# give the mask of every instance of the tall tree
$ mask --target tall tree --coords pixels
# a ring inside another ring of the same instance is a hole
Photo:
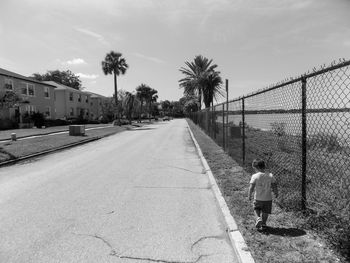
[[[152,104],[157,101],[158,97],[157,92],[158,94],[158,91],[154,89],[151,89],[148,94],[147,98],[149,103],[149,109],[150,119],[152,115]]]
[[[184,95],[180,100],[180,102],[183,108],[183,112],[186,113],[195,112],[199,110],[199,105],[197,96],[193,95]]]
[[[169,110],[171,105],[171,102],[168,100],[164,100],[166,101],[161,101],[161,105],[162,111],[164,115],[168,115],[169,114]]]
[[[143,103],[148,101],[149,91],[150,93],[151,89],[148,85],[141,83],[136,89],[136,95],[139,100],[141,104],[140,103],[141,111],[141,115],[143,112]]]
[[[129,92],[126,92],[125,96],[123,99],[123,103],[122,101],[124,111],[128,119],[130,124],[131,124],[131,121],[133,114],[138,107],[139,102],[135,95]]]
[[[48,72],[44,74],[36,73],[32,74],[31,78],[40,81],[54,81],[56,82],[75,89],[79,90],[82,88],[81,83],[81,79],[80,81],[79,77],[69,70],[63,71],[58,70],[55,70],[51,71],[46,71]]]
[[[112,74],[113,74],[114,78],[114,93],[117,94],[117,78],[120,74],[124,75],[129,66],[126,62],[125,58],[123,58],[121,53],[112,51],[110,53],[106,54],[105,60],[101,62],[102,65],[102,69],[105,75]],[[119,96],[115,95],[115,102],[118,109],[118,97]]]
[[[205,78],[204,84],[203,87],[203,100],[206,108],[210,107],[210,105],[213,101],[214,99],[217,100],[219,96],[223,96],[222,89],[222,83],[223,83],[222,79],[217,71],[212,71],[214,72],[209,72]]]
[[[201,108],[202,100],[205,95],[206,99],[204,102],[207,102],[207,99],[210,98],[211,92],[213,92],[212,100],[214,98],[220,89],[220,86],[210,86],[209,83],[213,83],[215,82],[210,82],[211,74],[219,75],[219,72],[215,71],[217,64],[212,64],[213,60],[199,55],[195,57],[193,62],[186,61],[185,64],[188,67],[181,67],[180,72],[186,76],[179,80],[180,87],[184,88],[184,95],[195,95],[198,97],[199,109]],[[211,91],[209,90],[215,88]],[[207,108],[207,104],[205,103],[205,104]]]

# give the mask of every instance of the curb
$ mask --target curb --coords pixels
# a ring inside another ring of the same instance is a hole
[[[64,129],[60,130],[43,133],[39,133],[30,135],[20,136],[17,137],[17,140],[27,138],[34,137],[45,136],[61,133],[69,132],[69,129]],[[112,126],[99,126],[95,127],[85,128],[86,131],[96,129],[100,129],[114,127]],[[11,141],[11,138],[8,138],[4,139],[0,139],[0,142],[4,142]]]
[[[225,200],[224,199],[214,177],[208,164],[201,150],[199,145],[194,136],[189,125],[187,124],[189,132],[197,150],[199,156],[207,174],[209,178],[210,183],[216,199],[224,217],[227,227],[227,231],[233,248],[236,253],[239,263],[253,263],[255,262],[247,246],[241,233],[240,233],[236,223],[230,212]]]
[[[92,138],[69,144],[56,148],[44,151],[37,153],[32,154],[24,156],[14,159],[3,162],[0,163],[0,167],[13,164],[24,160],[51,153],[69,148],[87,143],[101,139],[102,137],[95,137],[93,138]],[[108,136],[103,136],[106,137]]]
[[[76,142],[68,144],[52,149],[36,153],[24,156],[14,159],[9,160],[4,162],[0,162],[0,167],[14,164],[15,163],[28,159],[33,158],[38,156],[55,152],[69,148],[87,143],[98,140],[103,138],[108,137],[117,133],[121,132],[122,131],[117,131],[112,133],[101,136],[91,138]]]

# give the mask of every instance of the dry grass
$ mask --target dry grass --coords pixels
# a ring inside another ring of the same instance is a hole
[[[306,218],[299,214],[282,210],[278,205],[274,204],[273,214],[269,218],[268,223],[269,227],[267,231],[262,233],[256,231],[254,225],[255,220],[251,203],[247,199],[247,191],[251,174],[247,173],[210,138],[198,127],[192,121],[188,120],[190,126],[215,177],[228,206],[238,225],[240,230],[244,237],[256,262],[346,262],[346,259],[342,258],[326,245],[326,242],[311,228],[306,228]]]

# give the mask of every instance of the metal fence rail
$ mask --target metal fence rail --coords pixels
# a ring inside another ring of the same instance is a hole
[[[248,172],[252,172],[251,164],[253,159],[260,158],[266,160],[270,171],[274,174],[278,181],[280,192],[279,203],[286,208],[299,209],[311,208],[315,210],[332,210],[341,217],[350,218],[350,131],[349,127],[350,113],[350,61],[341,61],[302,76],[254,93],[200,111],[189,114],[189,118],[198,125],[221,146],[230,156],[244,167]]]

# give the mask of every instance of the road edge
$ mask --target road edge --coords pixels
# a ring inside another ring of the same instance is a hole
[[[233,217],[230,212],[225,200],[222,195],[211,170],[203,154],[197,141],[194,136],[192,131],[190,127],[187,122],[188,130],[190,134],[196,148],[199,156],[207,174],[213,191],[217,202],[224,217],[225,222],[227,226],[227,232],[229,236],[232,245],[240,263],[253,263],[255,262],[243,237],[239,230],[235,221]]]

